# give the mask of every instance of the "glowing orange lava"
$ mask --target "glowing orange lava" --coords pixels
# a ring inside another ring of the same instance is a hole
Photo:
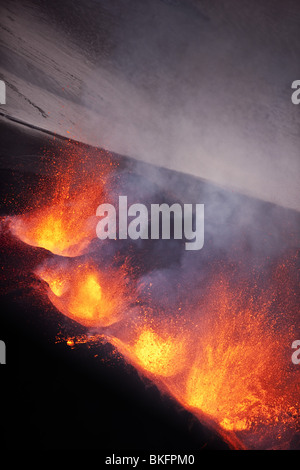
[[[58,265],[48,267],[44,265],[37,270],[37,275],[48,284],[48,297],[58,310],[70,318],[88,327],[104,327],[110,325],[115,322],[121,317],[122,309],[125,305],[124,296],[124,281],[121,276],[121,272],[116,273],[111,270],[109,275],[105,275],[91,263],[76,263],[71,266],[58,263]]]
[[[252,431],[259,426],[274,425],[279,421],[291,425],[296,424],[291,412],[295,407],[299,408],[299,399],[294,394],[299,386],[296,375],[289,377],[288,358],[285,353],[285,345],[289,345],[289,336],[286,330],[279,339],[272,316],[262,301],[258,301],[256,305],[249,299],[248,306],[243,306],[242,298],[230,288],[229,284],[222,280],[212,293],[207,305],[208,311],[201,319],[201,326],[199,330],[199,338],[196,344],[195,358],[189,369],[186,385],[186,391],[183,399],[187,406],[191,406],[212,417],[224,430],[235,431]]]
[[[98,328],[97,333],[105,335],[101,328],[111,326],[107,338],[131,364],[156,383],[161,390],[166,391],[210,426],[214,427],[232,446],[261,449],[287,448],[292,437],[299,428],[300,404],[300,388],[299,371],[292,367],[290,345],[296,337],[299,320],[295,266],[292,260],[278,265],[269,276],[255,279],[251,273],[244,278],[226,268],[217,267],[204,289],[200,283],[186,295],[178,317],[167,311],[155,311],[151,304],[146,318],[145,312],[136,301],[137,296],[126,281],[125,267],[115,269],[89,260],[60,258],[44,264],[36,270],[37,276],[46,282],[48,298],[61,313],[87,327]],[[65,172],[60,166],[50,198],[44,203],[45,193],[37,195],[40,202],[33,211],[10,219],[12,232],[26,243],[65,257],[76,257],[85,253],[91,241],[96,235],[96,208],[103,200],[105,175],[109,169],[81,172],[76,176],[78,167],[71,163]],[[73,348],[77,340],[68,337],[68,345]]]
[[[191,321],[189,325],[177,319],[175,324],[177,332],[174,336],[174,322],[164,323],[163,331],[159,320],[159,333],[155,330],[158,322],[153,319],[152,325],[135,330],[135,340],[111,339],[127,360],[149,377],[164,391],[169,393],[206,423],[214,428],[235,448],[286,448],[299,425],[300,403],[300,387],[299,372],[292,367],[289,348],[295,333],[298,312],[293,291],[289,291],[288,266],[278,266],[265,290],[258,291],[257,287],[251,288],[243,281],[233,281],[222,274],[217,275],[205,295],[205,301],[202,307],[195,305],[183,314],[183,321],[188,315]],[[285,312],[285,326],[283,320],[281,310]]]
[[[171,334],[167,335],[165,339],[160,336],[151,329],[146,328],[142,330],[133,346],[132,351],[133,355],[140,366],[148,372],[164,377],[168,377],[176,374],[181,371],[184,366],[184,360],[186,353],[186,346],[184,342],[178,338],[174,338]]]
[[[11,218],[11,230],[16,236],[29,245],[44,248],[54,253],[62,256],[75,257],[85,253],[92,239],[96,237],[96,209],[103,201],[105,176],[112,168],[107,162],[99,164],[99,160],[94,164],[94,168],[90,168],[89,156],[84,154],[80,148],[76,148],[76,156],[72,155],[69,162],[70,154],[66,158],[67,163],[64,162],[65,155],[61,155],[61,161],[54,173],[54,187],[49,184],[35,195],[39,202],[34,209],[22,215]],[[73,164],[73,159],[78,160],[77,164]]]

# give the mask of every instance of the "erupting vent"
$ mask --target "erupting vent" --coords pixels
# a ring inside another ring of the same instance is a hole
[[[99,156],[97,167],[90,171],[88,158],[78,149],[78,154],[67,158],[69,165],[55,165],[55,183],[51,188],[47,185],[38,190],[36,206],[28,212],[7,219],[12,234],[27,244],[50,251],[48,259],[35,269],[36,276],[43,281],[45,295],[62,314],[89,328],[86,337],[64,338],[72,348],[78,342],[95,340],[95,335],[104,335],[132,365],[155,382],[158,388],[174,397],[180,404],[193,412],[201,421],[214,428],[233,448],[287,448],[299,428],[300,395],[299,372],[292,367],[290,356],[290,345],[296,336],[299,323],[298,310],[297,255],[295,251],[283,260],[271,263],[268,274],[258,267],[247,270],[241,268],[241,263],[226,259],[198,267],[199,281],[194,269],[192,281],[185,279],[184,266],[174,265],[171,286],[161,303],[157,300],[154,286],[132,261],[132,255],[113,249],[109,263],[99,241],[93,245],[96,234],[96,207],[104,201],[108,202],[110,196],[107,178],[114,167],[107,157]]]

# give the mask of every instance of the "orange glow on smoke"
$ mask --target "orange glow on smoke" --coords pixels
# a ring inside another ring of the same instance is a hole
[[[119,273],[110,272],[108,278],[102,274],[96,267],[90,264],[82,263],[71,266],[40,267],[36,274],[48,284],[48,297],[58,310],[70,318],[80,323],[85,326],[92,327],[107,326],[118,320],[121,314],[124,301],[124,285]]]

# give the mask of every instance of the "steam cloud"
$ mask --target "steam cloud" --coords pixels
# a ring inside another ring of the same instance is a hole
[[[35,8],[29,11],[21,0],[17,11],[9,1],[7,9],[3,6],[3,15],[8,31],[12,28],[9,17],[15,18],[13,34],[4,33],[5,52],[9,59],[2,73],[10,86],[11,97],[4,111],[47,129],[150,163],[207,179],[220,185],[294,209],[299,209],[299,111],[291,102],[291,84],[298,76],[299,45],[296,0],[256,3],[233,0],[216,5],[202,0],[164,0],[94,2],[84,3],[65,0],[63,4],[35,2]],[[25,98],[24,109],[8,104],[17,93]],[[24,38],[21,52],[18,46],[17,34]],[[28,24],[35,24],[34,32],[29,35]],[[44,58],[41,66],[39,57],[40,52]],[[35,72],[33,77],[29,72],[33,67]]]

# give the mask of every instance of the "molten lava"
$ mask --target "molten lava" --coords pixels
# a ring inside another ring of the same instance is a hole
[[[43,210],[12,220],[12,229],[13,233],[26,243],[33,246],[45,248],[55,254],[66,256],[74,257],[84,253],[92,238],[94,238],[96,219],[93,224],[93,219],[83,220],[76,211],[71,218],[68,214],[72,213],[72,208],[67,208],[63,201],[46,213]],[[91,206],[85,207],[76,199],[69,204],[81,207],[82,213],[92,213]],[[64,215],[68,213],[67,217]]]
[[[289,347],[299,324],[298,307],[296,300],[296,287],[289,275],[293,276],[292,262],[277,266],[264,289],[258,288],[256,280],[251,287],[251,279],[237,279],[228,273],[219,272],[211,281],[204,295],[206,300],[200,306],[191,299],[189,308],[183,313],[182,322],[178,317],[174,322],[170,314],[168,323],[155,314],[149,324],[149,319],[136,328],[136,321],[131,324],[126,323],[128,338],[122,329],[118,328],[110,340],[127,360],[157,384],[159,388],[175,397],[181,404],[219,432],[227,442],[236,448],[287,448],[292,436],[296,433],[299,426],[300,400],[300,386],[299,373],[291,364]],[[188,316],[191,323],[185,322]]]
[[[229,282],[221,278],[213,288],[207,299],[207,311],[201,315],[201,324],[198,329],[193,363],[189,365],[185,392],[181,398],[184,404],[209,416],[225,431],[233,431],[249,445],[252,433],[257,435],[257,447],[259,439],[267,441],[271,439],[270,434],[280,423],[282,442],[288,429],[297,427],[297,414],[300,410],[300,395],[299,378],[295,370],[293,374],[289,367],[289,359],[287,351],[293,332],[288,329],[281,330],[279,337],[278,323],[279,317],[273,314],[269,300],[274,288],[268,289],[255,300],[246,286],[237,286],[233,289]],[[281,444],[279,437],[277,444]]]
[[[97,206],[103,201],[104,195],[105,177],[112,168],[112,165],[106,157],[105,161],[98,159],[91,170],[90,166],[89,155],[85,154],[80,147],[76,147],[76,152],[61,155],[61,163],[55,166],[54,177],[54,183],[50,183],[38,190],[36,195],[37,201],[34,209],[22,215],[11,218],[11,230],[16,236],[29,245],[44,248],[57,255],[75,257],[85,253],[92,239],[96,237],[96,224],[98,220],[95,215]]]
[[[194,289],[182,289],[181,293],[183,301],[169,310],[166,306],[161,310],[147,298],[140,298],[127,281],[128,269],[101,265],[97,258],[77,257],[87,252],[96,233],[96,209],[103,199],[106,176],[110,167],[97,167],[94,172],[86,170],[86,158],[80,158],[80,168],[73,162],[57,169],[55,183],[46,198],[45,190],[37,194],[38,203],[34,209],[20,216],[10,218],[12,232],[26,244],[44,248],[61,257],[46,262],[35,271],[36,275],[45,282],[48,298],[59,311],[71,319],[83,325],[97,330],[100,338],[104,335],[122,353],[126,360],[157,384],[160,389],[176,398],[181,404],[219,432],[233,447],[248,448],[286,448],[299,427],[300,403],[300,389],[299,372],[293,368],[290,358],[290,345],[296,337],[299,320],[298,307],[299,299],[295,259],[277,265],[272,274],[264,275],[248,272],[244,277],[227,265],[209,271],[210,280],[203,286],[203,273],[198,283],[193,279]],[[67,338],[67,344],[73,347],[79,340]],[[101,329],[110,326],[109,331]]]
[[[186,353],[186,346],[184,342],[178,338],[177,339],[170,334],[164,339],[152,330],[147,328],[142,330],[132,348],[133,357],[135,356],[136,360],[140,367],[141,367],[152,374],[164,377],[173,376],[182,370],[184,366],[184,361]]]
[[[49,299],[58,310],[70,318],[88,327],[104,327],[110,325],[118,320],[121,316],[125,303],[125,290],[124,277],[121,271],[115,272],[111,269],[109,273],[104,274],[91,263],[73,263],[72,265],[61,263],[59,260],[56,265],[42,266],[35,273],[47,283],[48,287],[47,291]]]

